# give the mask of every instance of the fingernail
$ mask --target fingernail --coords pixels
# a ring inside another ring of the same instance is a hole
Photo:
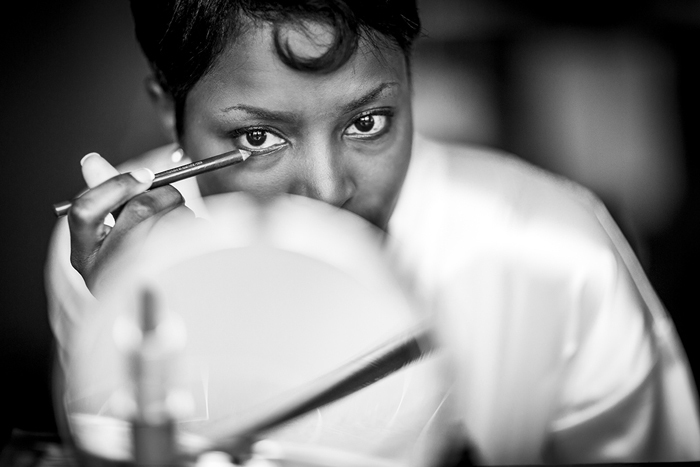
[[[84,165],[86,160],[91,157],[94,156],[99,156],[99,154],[95,152],[91,152],[84,156],[80,161],[80,165],[82,166]]]
[[[131,172],[130,173],[131,176],[141,183],[150,183],[155,179],[155,175],[150,169],[146,168],[141,168]]]
[[[104,224],[109,226],[110,227],[114,227],[116,222],[114,217],[111,213],[107,215],[104,221]]]
[[[178,148],[171,154],[171,158],[172,162],[176,163],[181,161],[184,155],[183,149],[179,148]]]

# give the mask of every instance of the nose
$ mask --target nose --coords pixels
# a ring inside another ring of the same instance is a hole
[[[318,144],[306,149],[300,159],[298,176],[292,186],[291,193],[322,201],[333,206],[340,207],[353,197],[357,188],[353,179],[349,162],[343,159],[341,151],[330,144]]]

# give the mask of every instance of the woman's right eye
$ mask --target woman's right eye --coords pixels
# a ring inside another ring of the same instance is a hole
[[[237,147],[254,152],[265,151],[287,144],[286,140],[268,130],[260,128],[255,128],[251,129],[245,129],[233,137]]]

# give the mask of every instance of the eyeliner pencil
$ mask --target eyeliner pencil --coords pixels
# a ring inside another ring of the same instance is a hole
[[[197,161],[164,171],[156,174],[150,189],[156,188],[188,178],[204,173],[242,162],[251,156],[252,152],[240,149],[236,149],[209,158]],[[56,217],[61,217],[67,214],[72,204],[72,201],[65,201],[53,205],[54,210]]]

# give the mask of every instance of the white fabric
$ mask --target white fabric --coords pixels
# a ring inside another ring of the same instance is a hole
[[[700,431],[696,388],[675,329],[627,243],[601,203],[585,189],[530,166],[512,156],[475,148],[449,147],[417,138],[409,173],[391,223],[389,248],[419,301],[437,319],[439,337],[450,352],[456,381],[454,391],[466,435],[476,447],[479,463],[500,464],[662,461],[700,460]],[[64,349],[71,331],[93,299],[78,273],[69,265],[69,237],[65,220],[60,220],[51,243],[46,272],[50,317],[59,345]],[[170,160],[171,146],[153,151],[133,164],[158,171],[176,165]],[[176,183],[191,208],[201,216],[202,200],[194,179]]]

